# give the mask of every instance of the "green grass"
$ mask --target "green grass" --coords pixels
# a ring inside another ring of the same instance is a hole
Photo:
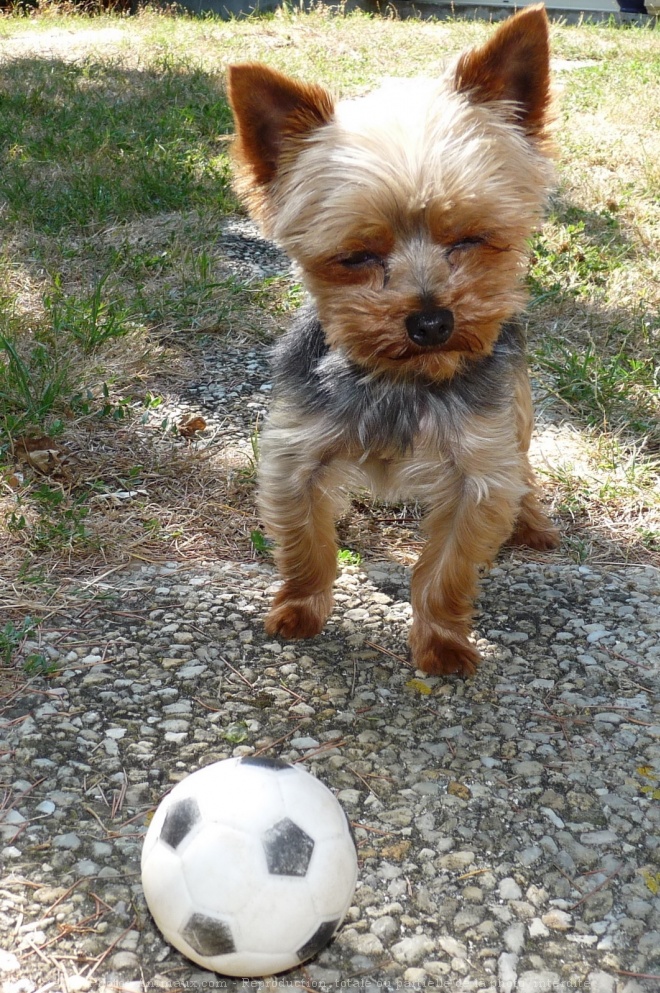
[[[301,284],[280,275],[242,283],[222,264],[222,224],[239,210],[230,186],[229,135],[232,125],[224,91],[224,71],[231,62],[254,59],[345,92],[359,92],[384,75],[435,75],[455,52],[486,39],[492,28],[482,20],[398,21],[391,18],[282,10],[275,15],[229,22],[145,11],[133,18],[78,15],[51,6],[32,17],[0,17],[0,232],[0,525],[8,574],[22,583],[80,561],[112,563],[200,548],[207,555],[269,553],[251,502],[258,451],[226,452],[221,437],[199,441],[181,436],[169,401],[198,375],[211,335],[261,349],[303,300]],[[575,558],[586,559],[601,542],[607,552],[656,560],[660,549],[658,480],[660,369],[660,48],[654,31],[599,24],[553,27],[553,54],[576,65],[558,74],[561,85],[557,129],[560,183],[547,224],[534,240],[529,318],[533,371],[556,417],[570,425],[583,453],[543,468],[546,487]],[[20,455],[26,440],[38,436],[54,448],[54,468],[36,467]],[[119,505],[110,498],[118,492],[137,494]]]
[[[36,230],[55,234],[73,226],[79,228],[197,206],[225,211],[235,206],[229,188],[227,157],[217,138],[230,129],[230,113],[215,80],[202,70],[183,61],[173,63],[167,58],[157,58],[138,72],[116,63],[85,59],[75,63],[54,59],[22,58],[0,64],[0,155],[4,166],[0,172],[0,198],[4,201],[7,221],[24,223]]]
[[[622,434],[629,442],[644,445],[651,453],[660,453],[660,359],[639,359],[623,351],[611,356],[601,356],[592,344],[577,352],[560,345],[537,352],[537,358],[542,368],[551,374],[554,392],[578,415],[592,427]]]

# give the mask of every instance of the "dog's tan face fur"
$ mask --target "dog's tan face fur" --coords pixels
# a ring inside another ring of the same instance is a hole
[[[440,81],[407,80],[388,84],[364,97],[336,102],[322,86],[297,82],[260,64],[235,65],[229,71],[229,96],[236,122],[236,186],[254,218],[300,267],[317,312],[287,338],[278,360],[280,389],[262,437],[259,499],[263,519],[277,543],[276,560],[285,581],[265,621],[269,633],[308,638],[320,631],[332,605],[331,589],[336,570],[335,518],[343,493],[353,485],[369,485],[381,495],[415,498],[426,505],[428,541],[413,571],[411,647],[416,664],[427,672],[473,672],[479,656],[468,639],[479,565],[492,558],[507,536],[541,549],[555,546],[558,536],[538,505],[527,455],[532,423],[531,400],[521,336],[505,324],[522,309],[529,236],[542,217],[553,175],[548,132],[549,55],[547,18],[542,8],[532,6],[505,22],[484,46],[463,54]]]
[[[412,80],[393,82],[364,97],[335,103],[324,89],[295,83],[260,65],[236,66],[230,72],[230,94],[238,126],[237,156],[240,189],[265,230],[300,265],[330,343],[343,346],[357,363],[404,376],[414,372],[436,380],[452,375],[465,359],[489,353],[503,321],[519,310],[525,299],[520,283],[527,259],[527,239],[541,218],[552,177],[546,128],[549,95],[547,31],[541,12],[532,10],[508,22],[484,48],[463,56],[442,81]],[[437,307],[453,314],[453,333],[436,350],[418,346],[410,337],[404,322],[409,314]]]

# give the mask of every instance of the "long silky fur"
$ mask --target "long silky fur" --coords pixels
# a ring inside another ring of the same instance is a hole
[[[341,348],[330,349],[313,304],[299,313],[291,329],[278,343],[272,353],[275,394],[282,405],[291,405],[312,415],[321,415],[333,425],[335,435],[347,449],[360,449],[363,454],[412,454],[423,426],[425,443],[433,438],[439,450],[450,448],[465,433],[467,421],[477,414],[489,415],[511,406],[515,379],[526,362],[524,328],[518,319],[503,326],[492,353],[466,366],[464,370],[447,380],[429,381],[422,376],[397,379],[387,375],[373,375],[353,362]]]

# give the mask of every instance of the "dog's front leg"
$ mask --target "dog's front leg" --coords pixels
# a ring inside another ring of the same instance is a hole
[[[482,480],[462,476],[449,490],[445,489],[438,504],[430,509],[424,525],[429,538],[413,570],[411,589],[413,617],[410,639],[413,660],[417,668],[432,674],[473,675],[481,656],[468,638],[478,583],[478,570],[481,565],[493,560],[499,548],[511,532],[518,510],[522,487],[516,480],[499,481],[497,485],[488,485]]]
[[[268,634],[294,639],[313,637],[320,632],[332,608],[332,587],[337,571],[337,547],[335,531],[335,520],[338,507],[338,497],[330,469],[311,454],[299,443],[268,444],[263,452],[259,476],[259,508],[267,531],[275,541],[274,557],[284,582],[274,599],[265,621]]]

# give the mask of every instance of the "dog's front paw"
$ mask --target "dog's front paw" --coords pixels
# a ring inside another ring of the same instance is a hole
[[[320,633],[332,608],[332,596],[328,593],[320,593],[307,597],[291,596],[284,586],[276,595],[273,605],[265,618],[265,629],[269,635],[278,635],[286,639],[304,639],[311,638]]]
[[[543,526],[531,524],[523,520],[518,522],[510,540],[511,544],[524,546],[541,551],[550,551],[558,547],[560,543],[560,531],[546,518]]]
[[[423,630],[416,629],[413,624],[410,639],[413,661],[417,668],[431,675],[447,675],[454,674],[465,677],[473,676],[481,659],[479,652],[467,639],[453,633],[435,630],[425,624]]]
[[[522,545],[540,551],[549,551],[558,547],[560,543],[560,533],[543,510],[534,494],[528,494],[524,500],[509,543],[515,545]]]

